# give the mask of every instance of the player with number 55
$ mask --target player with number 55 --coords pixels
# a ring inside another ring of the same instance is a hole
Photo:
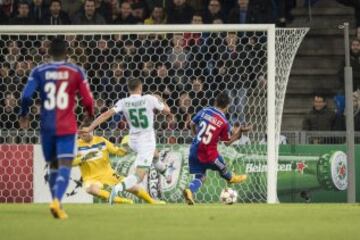
[[[67,215],[62,208],[61,201],[68,185],[72,161],[76,152],[77,120],[74,111],[78,92],[82,98],[82,103],[89,117],[92,117],[94,113],[94,107],[93,98],[83,69],[75,65],[65,61],[67,53],[67,43],[62,39],[58,38],[54,38],[50,44],[49,53],[52,58],[52,62],[41,65],[33,69],[29,77],[22,96],[21,103],[20,124],[21,128],[27,128],[29,122],[27,116],[32,97],[35,91],[39,91],[42,104],[41,109],[41,141],[44,157],[49,166],[49,183],[51,195],[53,200],[50,206],[51,212],[55,218],[62,219],[66,219]]]
[[[229,145],[241,137],[242,133],[250,130],[251,126],[242,127],[238,127],[231,131],[231,128],[225,116],[226,113],[231,100],[226,92],[219,93],[215,100],[215,106],[205,108],[198,112],[192,120],[191,124],[191,128],[194,138],[190,148],[189,161],[189,170],[190,174],[194,174],[195,178],[191,181],[188,188],[184,190],[183,194],[186,201],[189,205],[195,204],[193,194],[197,192],[204,182],[207,169],[211,170],[218,171],[221,177],[225,179],[229,183],[240,183],[246,180],[247,176],[245,175],[233,175],[227,168],[223,158],[218,152],[217,147],[219,141],[224,141],[225,145]]]
[[[95,119],[95,120],[89,127],[81,129],[80,133],[88,133],[94,130],[99,125],[104,122],[117,113],[123,113],[130,127],[129,140],[129,147],[137,153],[135,164],[136,169],[134,174],[128,175],[124,180],[113,187],[108,203],[113,204],[115,199],[119,193],[132,189],[142,182],[148,172],[153,161],[156,148],[156,137],[154,127],[154,110],[166,115],[170,114],[170,109],[167,104],[163,102],[160,98],[149,94],[142,95],[143,91],[143,86],[140,79],[129,79],[127,85],[130,96],[119,100],[114,107],[103,113]],[[158,159],[153,163],[156,169],[162,172],[166,172],[165,167],[163,162]]]

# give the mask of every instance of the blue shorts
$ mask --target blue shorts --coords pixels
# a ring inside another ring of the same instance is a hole
[[[41,134],[41,143],[45,160],[47,161],[45,162],[53,162],[59,160],[59,159],[72,160],[75,156],[77,145],[77,135],[75,134],[61,136],[57,136],[48,134]]]
[[[196,154],[190,154],[189,157],[189,173],[192,174],[201,174],[205,175],[207,170],[209,169],[210,170],[218,171],[221,173],[226,171],[226,164],[224,161],[223,157],[219,155],[217,159],[213,162],[215,163],[209,163],[205,164],[200,162]]]

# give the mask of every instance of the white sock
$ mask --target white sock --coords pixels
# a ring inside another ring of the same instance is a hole
[[[138,182],[138,178],[134,175],[129,175],[120,183],[116,185],[115,186],[114,188],[116,192],[121,192],[130,189],[135,186]]]

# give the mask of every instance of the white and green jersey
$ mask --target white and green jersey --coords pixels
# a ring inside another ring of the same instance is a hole
[[[126,98],[121,99],[116,103],[113,109],[116,113],[123,112],[124,115],[127,121],[130,126],[130,135],[145,132],[154,132],[154,126],[153,128],[154,120],[154,109],[161,111],[164,109],[164,104],[157,98],[151,95],[132,95]]]

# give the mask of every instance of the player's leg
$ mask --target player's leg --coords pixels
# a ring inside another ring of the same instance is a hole
[[[142,182],[145,176],[148,172],[149,170],[149,166],[137,166],[134,174],[129,175],[121,182],[117,184],[113,187],[109,198],[109,202],[110,204],[114,203],[115,198],[117,197],[120,192],[127,191],[133,188],[138,184]]]
[[[169,152],[168,150],[160,151],[160,152],[156,149],[154,154],[154,158],[153,162],[154,166],[159,173],[165,177],[167,183],[170,184],[172,181],[172,174],[175,169],[172,162],[166,164],[164,160],[165,160],[167,155]]]
[[[194,175],[194,179],[189,183],[189,188],[193,194],[197,192],[201,187],[205,181],[206,177],[206,175],[202,173],[199,173]]]
[[[56,146],[55,137],[51,135],[47,134],[41,134],[41,144],[44,157],[44,158],[48,165],[48,179],[49,187],[52,199],[54,199],[54,188],[58,172],[58,165],[56,157]]]
[[[54,199],[50,205],[50,209],[52,213],[55,218],[63,219],[67,219],[68,217],[67,213],[62,209],[61,201],[66,191],[69,182],[72,164],[72,161],[75,155],[76,145],[76,135],[67,135],[63,136],[59,136],[55,137],[56,151],[57,160],[58,166],[58,170],[54,186]]]
[[[58,163],[58,175],[56,180],[55,189],[55,198],[61,201],[65,193],[69,183],[70,176],[72,164],[72,161],[75,155],[76,147],[76,135],[67,135],[63,136],[58,136],[56,140],[56,147]]]
[[[130,138],[129,145],[130,147],[137,152],[137,156],[135,161],[136,169],[134,174],[129,175],[120,183],[116,185],[112,188],[112,191],[109,199],[109,203],[112,204],[115,198],[120,192],[129,190],[136,186],[137,184],[141,183],[148,172],[153,160],[155,149],[155,141],[150,141],[146,142],[142,140],[141,141],[137,140],[133,141]]]
[[[70,176],[72,164],[72,159],[74,158],[60,158],[58,161],[58,174],[56,179],[55,188],[55,199],[57,199],[61,202],[62,199],[65,193],[69,183]]]
[[[193,179],[189,184],[187,189],[184,189],[183,195],[184,195],[185,200],[188,205],[194,205],[195,203],[194,196],[196,193],[201,187],[206,178],[206,175],[203,173],[197,173],[199,174],[195,174]]]
[[[102,182],[98,181],[87,181],[84,183],[85,189],[85,191],[89,194],[102,199],[108,201],[110,194],[110,192],[104,189],[104,185]],[[115,203],[122,204],[132,204],[133,202],[131,199],[116,197],[114,200]]]
[[[85,182],[86,191],[90,194],[94,195],[106,200],[109,200],[110,192],[106,191],[103,187],[104,184],[111,186],[113,186],[122,182],[125,178],[113,172],[113,173],[104,176],[100,179],[100,183],[98,180],[96,186],[95,183],[97,182],[91,181],[93,182]],[[128,189],[127,191],[133,194],[139,198],[144,200],[146,202],[152,204],[162,204],[166,203],[162,201],[158,201],[152,198],[147,191],[141,187],[137,185],[132,188]],[[118,196],[117,195],[114,199],[114,203],[133,203],[132,199],[122,198]],[[86,187],[88,186],[93,186],[90,188]]]
[[[58,173],[58,162],[55,160],[48,164],[49,169],[48,170],[48,181],[51,194],[52,198],[53,200],[55,196],[55,185]]]
[[[54,186],[54,193],[53,191],[54,197],[52,202],[50,205],[50,209],[54,217],[63,220],[68,218],[67,214],[64,210],[61,203],[62,198],[66,190],[69,181],[71,165],[72,159],[70,160],[66,158],[64,159],[60,159],[57,161],[58,165],[58,171]]]
[[[137,185],[132,188],[127,190],[129,192],[133,194],[139,198],[144,200],[146,203],[153,204],[166,204],[166,202],[165,201],[161,201],[153,199],[147,191],[138,185]]]
[[[213,170],[218,171],[221,177],[227,181],[229,183],[240,183],[244,182],[247,178],[247,176],[246,174],[240,175],[236,175],[229,171],[223,158],[221,157],[223,156],[219,156],[215,161],[210,168]]]
[[[200,163],[196,155],[196,151],[190,151],[189,158],[189,173],[194,175],[194,179],[189,183],[188,188],[184,189],[183,193],[186,203],[190,205],[194,205],[195,203],[194,198],[194,194],[200,189],[202,185],[205,180],[205,176],[206,170],[205,165]]]
[[[51,194],[53,200],[50,204],[50,210],[53,216],[58,219],[66,219],[67,217],[66,213],[63,211],[60,203],[56,198],[55,194],[56,190],[56,180],[58,176],[58,164],[56,156],[56,136],[54,136],[50,134],[46,134],[42,133],[41,136],[41,140],[44,157],[49,166],[48,179],[49,186]]]

